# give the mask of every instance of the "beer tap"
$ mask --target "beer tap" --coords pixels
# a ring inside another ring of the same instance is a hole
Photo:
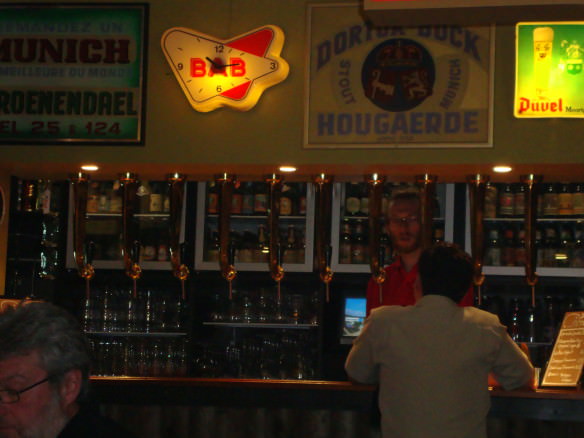
[[[167,175],[167,181],[169,185],[170,206],[169,229],[171,263],[174,276],[181,281],[181,299],[185,301],[186,297],[185,281],[188,279],[190,272],[185,262],[185,257],[186,247],[184,243],[179,243],[182,226],[182,214],[184,198],[184,187],[187,176],[177,173]]]
[[[421,244],[423,248],[431,247],[432,243],[433,219],[434,212],[433,207],[435,196],[435,189],[437,178],[435,175],[424,174],[416,176],[416,183],[420,190],[421,196],[421,223],[422,227],[421,232]]]
[[[237,272],[234,266],[234,257],[235,249],[230,241],[230,220],[233,190],[235,182],[235,175],[224,173],[215,176],[216,183],[218,188],[219,201],[219,224],[218,228],[220,241],[219,254],[219,262],[222,276],[228,281],[229,287],[229,299],[232,300],[232,281],[237,277]]]
[[[386,274],[384,268],[384,256],[380,244],[381,228],[381,224],[380,220],[382,215],[381,207],[385,178],[380,176],[376,173],[364,177],[368,187],[369,209],[369,249],[371,274],[378,286],[379,292],[379,299],[382,303],[382,286],[386,279]]]
[[[279,222],[280,198],[281,192],[282,178],[278,174],[273,174],[265,178],[266,183],[268,183],[269,191],[268,216],[269,248],[269,267],[271,276],[277,284],[277,298],[280,299],[280,283],[284,276],[284,270],[282,267],[282,251],[280,243]]]
[[[315,177],[313,181],[315,189],[316,215],[315,245],[316,247],[316,261],[320,278],[325,285],[326,302],[330,301],[330,283],[333,278],[333,273],[331,267],[331,260],[332,252],[330,231],[331,227],[332,208],[331,204],[332,198],[332,184],[333,178],[322,173]]]
[[[482,269],[484,261],[484,225],[483,221],[486,186],[490,179],[488,175],[475,174],[467,177],[469,191],[470,209],[471,216],[470,220],[471,242],[471,248],[473,263],[473,283],[475,287],[476,298],[476,302],[479,307],[482,305],[482,297],[481,288],[485,279]]]
[[[543,178],[541,175],[528,174],[520,176],[520,182],[526,186],[526,209],[524,219],[525,236],[526,258],[525,264],[526,282],[531,288],[531,306],[535,308],[535,286],[538,280],[536,272],[537,258],[537,250],[535,246],[536,234],[537,208],[537,204],[539,188]]]
[[[92,265],[93,257],[93,242],[90,242],[89,246],[85,246],[85,232],[87,201],[88,183],[89,177],[85,174],[80,172],[70,176],[71,185],[73,189],[74,206],[73,229],[73,236],[74,244],[73,253],[77,268],[80,276],[86,280],[86,299],[89,299],[90,284],[90,280],[94,277],[95,271]]]
[[[140,243],[136,237],[136,227],[134,223],[134,209],[136,202],[136,195],[138,182],[136,174],[127,172],[118,176],[122,193],[122,236],[123,246],[122,251],[126,275],[130,277],[133,281],[133,297],[137,298],[137,281],[141,276],[142,271],[139,264],[140,248]]]

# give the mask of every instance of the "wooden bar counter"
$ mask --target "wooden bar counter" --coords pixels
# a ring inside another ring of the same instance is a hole
[[[298,427],[298,423],[316,415],[319,419],[316,423],[323,424],[323,415],[336,417],[335,423],[345,421],[351,431],[339,436],[377,436],[356,427],[353,423],[365,423],[370,427],[376,411],[375,386],[357,385],[344,381],[306,381],[206,378],[148,378],[126,377],[91,377],[93,399],[102,406],[118,406],[113,410],[105,410],[109,415],[119,413],[119,409],[146,409],[156,406],[160,409],[174,410],[189,409],[191,413],[203,409],[214,409],[211,417],[216,419],[216,411],[231,412],[243,411],[247,413],[239,421],[256,421],[257,412],[301,412],[293,422]],[[491,391],[492,404],[489,419],[491,429],[498,421],[497,431],[488,436],[521,436],[529,431],[525,427],[516,425],[534,420],[545,424],[548,429],[552,423],[554,430],[565,428],[569,424],[570,430],[577,428],[578,432],[560,432],[562,437],[577,436],[584,428],[584,390],[547,389],[506,391],[495,389]],[[512,428],[505,426],[505,433],[501,431],[501,424],[510,421],[515,422]],[[530,431],[529,436],[549,436]],[[233,422],[233,414],[228,420]],[[319,436],[328,436],[327,432]],[[176,431],[176,436],[183,436]]]

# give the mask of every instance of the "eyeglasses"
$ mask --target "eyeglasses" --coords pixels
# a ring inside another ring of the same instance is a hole
[[[19,390],[9,390],[11,389],[0,390],[0,403],[7,404],[17,403],[20,399],[20,394],[30,390],[50,380],[54,376],[49,376],[23,389]]]
[[[400,217],[391,217],[389,220],[392,224],[397,225],[408,225],[419,222],[419,217],[414,215],[410,216]]]

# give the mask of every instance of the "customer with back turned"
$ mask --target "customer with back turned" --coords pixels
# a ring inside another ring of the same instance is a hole
[[[10,308],[0,313],[0,438],[129,438],[133,436],[118,425],[84,406],[82,402],[88,391],[90,366],[90,359],[86,340],[75,319],[65,310],[48,303],[34,302]]]
[[[415,304],[420,297],[415,291],[414,284],[418,275],[418,261],[423,249],[421,239],[421,201],[419,192],[410,190],[399,190],[392,194],[387,211],[387,228],[396,257],[389,266],[385,267],[386,279],[380,288],[372,277],[368,284],[367,291],[366,314],[369,315],[372,309],[385,305],[397,305],[406,306]],[[473,291],[470,287],[468,291],[461,299],[458,305],[465,306],[473,306]]]
[[[533,388],[534,370],[526,355],[511,339],[496,315],[471,307],[460,307],[456,304],[469,288],[473,271],[470,256],[453,244],[442,244],[422,251],[419,262],[420,279],[415,286],[421,288],[422,298],[413,306],[384,306],[373,310],[367,319],[362,333],[355,341],[345,364],[345,369],[352,380],[364,383],[379,383],[379,406],[382,417],[382,438],[486,438],[486,419],[490,405],[487,377],[491,371],[505,390],[522,387]]]

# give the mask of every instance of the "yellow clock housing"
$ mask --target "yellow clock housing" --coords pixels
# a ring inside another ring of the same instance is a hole
[[[179,83],[192,107],[197,111],[206,112],[225,106],[245,111],[254,107],[265,89],[281,82],[287,77],[289,70],[288,63],[279,56],[284,42],[284,33],[278,26],[268,25],[227,40],[222,40],[187,28],[177,27],[169,29],[163,34],[161,41],[162,49]]]

